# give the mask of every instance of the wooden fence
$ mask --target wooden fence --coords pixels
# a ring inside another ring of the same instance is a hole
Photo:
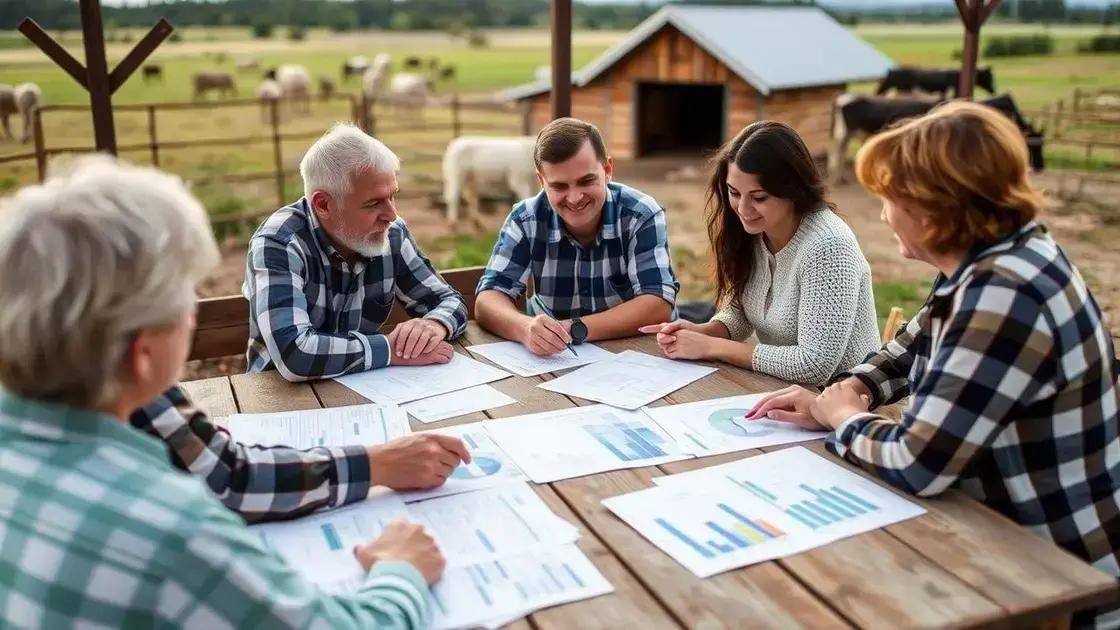
[[[253,97],[215,101],[162,102],[116,105],[113,112],[143,112],[146,117],[146,140],[118,145],[119,152],[146,152],[152,165],[159,167],[165,152],[196,147],[242,147],[248,145],[271,145],[271,168],[265,171],[230,173],[191,178],[195,185],[226,184],[273,180],[275,187],[276,200],[279,205],[287,203],[285,188],[287,181],[299,173],[285,167],[283,145],[285,141],[309,141],[320,136],[324,129],[292,132],[284,130],[284,109],[289,103],[271,101],[263,103]],[[353,94],[340,94],[329,97],[316,97],[317,102],[333,102],[345,105],[350,120],[368,132],[447,131],[446,141],[465,133],[504,134],[529,133],[530,111],[523,106],[455,95],[429,98],[424,105],[424,111],[445,110],[449,115],[446,122],[434,122],[417,117],[407,122],[380,120],[377,114],[378,106],[417,107],[413,102],[399,102],[386,98],[375,101]],[[157,131],[161,112],[189,110],[210,110],[253,106],[266,108],[268,132],[215,138],[176,140],[161,139]],[[61,155],[90,153],[96,150],[92,145],[70,146],[51,146],[43,126],[44,117],[56,112],[89,112],[85,105],[59,104],[39,107],[34,111],[33,151],[0,156],[0,164],[34,161],[39,181],[45,180],[50,159]],[[438,160],[442,155],[442,146],[436,151],[393,145],[398,154],[422,161]],[[471,111],[507,114],[510,121],[499,124],[469,120],[464,114]],[[220,217],[224,220],[244,220],[260,216],[260,211]],[[405,196],[428,195],[431,191],[411,190]],[[440,145],[446,142],[441,136]]]

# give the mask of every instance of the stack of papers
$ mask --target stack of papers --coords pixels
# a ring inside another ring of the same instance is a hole
[[[327,446],[366,445],[378,445],[411,433],[406,414],[396,406],[362,405],[274,413],[236,414],[229,416],[228,430],[234,439],[244,444],[255,444],[265,446],[275,446],[279,445],[302,449]]]
[[[512,374],[458,353],[454,353],[451,360],[445,364],[422,366],[393,366],[340,376],[335,380],[376,403],[398,405],[438,395],[457,391],[507,378]]]
[[[602,504],[674,559],[699,577],[706,577],[735,568],[808,550],[846,537],[882,527],[923,514],[925,509],[803,448],[795,447],[718,466],[654,479],[658,487],[602,500]]]
[[[674,439],[683,451],[698,456],[704,456],[824,438],[827,431],[813,431],[802,429],[794,424],[766,419],[747,421],[745,415],[764,394],[756,394],[715,399],[690,403],[643,408],[645,412]]]
[[[424,423],[435,422],[517,403],[515,399],[488,385],[479,385],[474,387],[422,399],[403,405],[404,410],[411,416]]]
[[[628,350],[608,359],[597,362],[539,385],[543,389],[607,404],[625,409],[634,410],[651,403],[703,377],[716,372],[714,368],[652,356],[639,352]]]
[[[656,465],[689,458],[660,427],[641,411],[627,411],[603,405],[594,405],[483,422],[492,439],[534,482],[543,483],[612,470]]]
[[[485,358],[507,370],[525,378],[586,365],[614,357],[614,353],[609,352],[591,344],[576,345],[578,356],[567,350],[550,356],[538,356],[527,350],[521,343],[510,341],[499,342],[472,346],[466,348],[471,352]]]
[[[513,484],[406,505],[398,495],[386,495],[353,505],[291,521],[252,526],[265,544],[287,560],[292,568],[331,593],[353,592],[360,588],[366,576],[352,552],[353,546],[374,539],[389,522],[398,517],[423,524],[437,541],[448,563],[443,578],[432,587],[436,629],[489,625],[516,618],[540,608],[612,592],[613,588],[574,543],[579,538],[578,529],[556,516],[527,484]]]

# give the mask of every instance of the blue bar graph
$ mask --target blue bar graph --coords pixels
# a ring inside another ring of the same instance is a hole
[[[632,461],[665,456],[666,452],[659,445],[664,443],[663,439],[653,431],[638,424],[629,425],[621,422],[615,422],[608,424],[601,424],[583,425],[586,431],[621,461]]]
[[[340,551],[342,548],[342,543],[336,528],[332,523],[325,523],[320,526],[327,543],[328,547],[331,551]]]
[[[477,529],[476,534],[480,541],[486,548],[489,552],[495,552],[496,550],[489,539],[481,529]]]
[[[568,574],[571,579],[580,587],[584,587],[584,583],[582,580],[567,563],[561,564]]]
[[[658,518],[654,521],[667,531],[689,546],[704,558],[711,558],[716,555],[709,549],[698,543],[668,522],[663,518]]]
[[[470,434],[463,434],[463,438],[469,445],[471,449],[477,449],[478,445],[475,441]]]

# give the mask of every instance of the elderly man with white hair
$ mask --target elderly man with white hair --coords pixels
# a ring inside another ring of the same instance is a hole
[[[357,593],[333,596],[303,579],[196,480],[170,466],[163,443],[129,426],[128,415],[174,383],[187,356],[192,332],[196,282],[217,263],[218,253],[203,209],[178,179],[148,168],[128,167],[101,157],[80,163],[71,173],[27,189],[0,203],[0,437],[0,532],[5,544],[0,559],[0,626],[5,627],[326,627],[424,627],[432,620],[427,586],[440,576],[445,562],[433,540],[417,525],[398,522],[387,526],[379,538],[353,550],[367,575]]]
[[[250,304],[249,372],[277,369],[284,378],[293,381],[326,378],[393,365],[425,365],[450,361],[454,351],[446,341],[460,335],[465,326],[467,310],[461,295],[442,280],[424,256],[396,211],[398,157],[383,144],[351,124],[338,123],[310,147],[300,164],[305,196],[269,217],[251,239],[243,291]],[[378,332],[398,299],[412,318],[385,335]]]

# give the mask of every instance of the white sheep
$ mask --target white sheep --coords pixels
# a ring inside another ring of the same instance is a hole
[[[362,80],[363,92],[368,99],[375,99],[383,95],[391,72],[391,57],[386,53],[379,53],[365,70],[362,75]]]
[[[293,64],[287,64],[279,67],[276,71],[274,78],[280,85],[284,99],[288,102],[290,110],[295,111],[297,103],[302,103],[301,112],[310,112],[310,104],[312,93],[312,83],[310,74],[305,67]]]
[[[23,129],[20,142],[27,143],[30,139],[33,126],[33,109],[42,103],[42,91],[36,84],[27,82],[14,86],[0,84],[0,121],[7,138],[14,139],[9,124],[9,116],[19,113],[23,120]]]
[[[272,103],[279,103],[283,96],[283,89],[278,81],[271,79],[266,79],[258,86],[256,94],[261,104],[261,114],[263,122],[270,122],[269,112]],[[279,109],[276,114],[279,115]]]
[[[393,76],[389,87],[390,94],[394,108],[403,108],[407,115],[418,120],[423,117],[423,108],[433,93],[433,81],[429,78],[421,75],[409,73],[402,73]]]
[[[444,199],[447,206],[447,219],[452,222],[458,221],[461,198],[465,193],[468,201],[468,212],[473,216],[478,217],[480,190],[507,189],[519,198],[529,198],[539,189],[533,157],[536,138],[531,136],[499,137],[475,136],[464,136],[453,139],[448,145],[442,160]]]

